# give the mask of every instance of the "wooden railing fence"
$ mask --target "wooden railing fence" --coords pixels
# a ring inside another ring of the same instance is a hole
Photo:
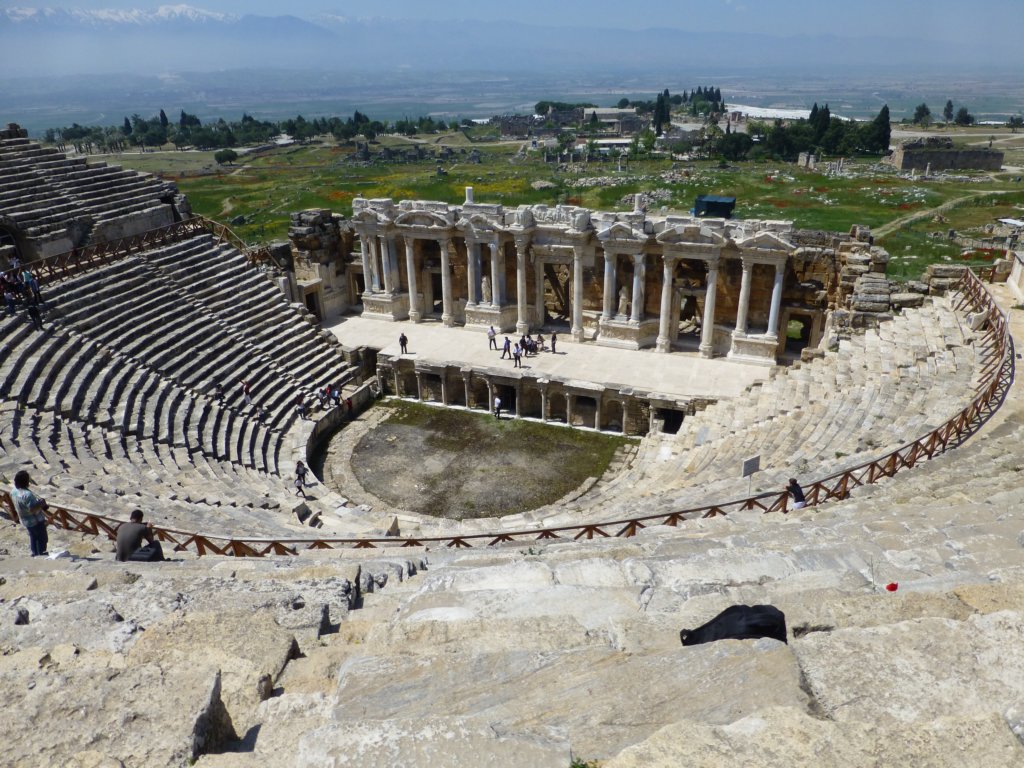
[[[234,247],[244,254],[250,262],[256,264],[269,262],[278,266],[273,258],[270,248],[266,246],[250,247],[227,226],[201,216],[196,215],[187,219],[137,234],[73,249],[64,253],[29,262],[21,266],[32,270],[44,283],[71,277],[112,263],[136,253],[177,242],[205,232]]]
[[[576,541],[615,537],[631,537],[647,526],[678,526],[689,519],[713,517],[741,510],[759,510],[764,513],[788,511],[789,497],[786,491],[777,491],[660,514],[557,527],[431,537],[278,538],[222,537],[156,526],[156,537],[178,551],[193,549],[198,555],[213,554],[252,558],[267,555],[294,555],[305,549],[441,546],[451,548],[489,547],[508,543],[551,540]],[[983,338],[978,346],[981,370],[975,396],[959,413],[927,434],[880,457],[804,486],[808,507],[847,497],[853,489],[880,481],[956,447],[977,431],[1002,403],[1014,377],[1013,346],[1006,319],[975,274],[967,269],[958,288],[957,312],[969,308],[984,315]],[[52,505],[47,517],[51,525],[76,532],[113,537],[120,521],[84,511]],[[0,504],[14,517],[10,494],[0,490]]]

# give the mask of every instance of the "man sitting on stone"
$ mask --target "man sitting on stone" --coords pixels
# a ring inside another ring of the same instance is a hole
[[[121,561],[150,562],[163,561],[164,557],[160,543],[155,537],[151,525],[143,522],[144,512],[137,508],[130,514],[130,522],[123,523],[117,528],[116,549],[116,560]],[[147,546],[142,546],[143,539],[147,542]]]

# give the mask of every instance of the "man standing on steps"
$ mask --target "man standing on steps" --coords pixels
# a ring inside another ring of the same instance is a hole
[[[116,541],[116,559],[121,562],[131,561],[136,562],[157,562],[165,560],[160,543],[155,537],[151,525],[143,523],[144,514],[142,510],[136,509],[131,512],[130,522],[123,523],[117,528]],[[143,540],[147,542],[146,546],[142,546]]]
[[[408,339],[404,332],[400,334],[399,339],[401,354],[408,354],[407,344],[408,346]]]
[[[489,349],[497,350],[498,349],[496,341],[496,332],[493,326],[490,326],[487,334],[489,341]]]

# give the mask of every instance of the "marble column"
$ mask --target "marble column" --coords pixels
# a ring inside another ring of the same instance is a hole
[[[707,262],[708,271],[707,282],[701,332],[701,342],[699,348],[701,356],[705,358],[713,358],[713,337],[718,275],[718,259],[716,258]]]
[[[615,277],[617,254],[606,252],[605,257],[604,282],[602,313],[602,320],[610,320],[613,316],[614,301],[616,286],[616,281]]]
[[[527,278],[526,271],[528,251],[528,241],[524,239],[516,239],[515,243],[517,260],[516,282],[517,294],[517,319],[516,332],[521,335],[529,333],[530,327],[527,317]]]
[[[447,372],[443,371],[440,377],[441,387],[441,401],[442,405],[447,406],[448,404],[448,391]]]
[[[515,414],[516,418],[522,418],[522,394],[523,388],[521,380],[518,380],[515,385]]]
[[[574,341],[582,342],[584,338],[583,315],[583,246],[577,245],[573,249],[573,277],[572,318],[571,333]]]
[[[390,240],[383,236],[380,240],[381,249],[382,275],[383,273],[384,290],[388,295],[392,294],[394,290],[391,245]]]
[[[750,297],[752,263],[745,258],[743,260],[741,284],[735,331],[738,334],[745,335],[747,331],[747,321]]]
[[[603,412],[602,405],[602,399],[600,395],[595,397],[595,421],[594,426],[595,430],[599,431],[601,430],[602,412]]]
[[[364,288],[363,293],[366,294],[372,292],[372,272],[370,266],[370,260],[369,239],[365,236],[360,236],[361,250],[361,258],[363,270],[364,282]]]
[[[419,302],[415,265],[414,242],[414,238],[404,238],[408,284],[409,308],[409,319],[414,322],[419,322],[422,318]]]
[[[442,292],[442,322],[445,327],[452,327],[454,324],[454,319],[452,301],[452,279],[450,265],[450,260],[449,247],[450,241],[446,238],[442,238],[438,240],[440,250],[441,260]]]
[[[573,419],[573,414],[575,402],[575,395],[568,393],[565,394],[566,404],[566,425],[571,427]]]
[[[783,283],[785,271],[785,262],[775,264],[775,274],[770,309],[768,325],[768,335],[777,338],[778,334],[779,311],[781,304],[783,288]]]
[[[472,390],[471,383],[472,372],[464,369],[462,375],[464,384],[465,406],[467,410],[472,409],[471,398],[471,394]]]
[[[534,269],[535,271],[535,323],[538,329],[544,325],[546,313],[544,299],[544,263],[535,255]]]
[[[504,286],[505,280],[502,260],[498,241],[487,244],[490,250],[491,270],[492,306],[500,308],[504,303]]]
[[[416,396],[419,401],[423,401],[423,397],[422,393],[423,391],[422,382],[422,374],[418,370],[415,374],[417,387],[417,392]]]
[[[660,352],[669,352],[671,347],[671,324],[673,320],[673,289],[674,273],[677,260],[677,256],[665,255],[663,259],[663,280],[659,321],[659,333],[656,343],[656,349]]]
[[[549,405],[547,387],[543,385],[540,390],[541,394],[541,419],[544,423],[548,421],[549,413]]]
[[[475,242],[466,240],[467,258],[467,308],[476,307],[479,295],[478,290],[479,283],[478,266],[479,245]]]
[[[381,289],[379,261],[379,243],[378,238],[375,234],[369,241],[370,247],[370,260],[372,287],[373,293],[379,293]]]
[[[641,253],[633,256],[634,269],[632,298],[630,323],[639,324],[643,319],[644,315],[643,311],[646,267],[645,264],[645,255]]]

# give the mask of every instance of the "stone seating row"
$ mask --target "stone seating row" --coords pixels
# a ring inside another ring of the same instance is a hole
[[[756,512],[688,522],[684,528],[651,528],[630,539],[513,544],[484,551],[436,548],[429,553],[429,570],[367,598],[365,607],[282,674],[280,698],[255,712],[261,729],[253,753],[265,765],[284,765],[280,755],[305,768],[350,764],[374,766],[425,759],[456,766],[476,765],[480,755],[453,743],[453,731],[475,739],[478,714],[502,740],[487,745],[493,755],[505,747],[539,765],[559,765],[567,753],[620,768],[654,764],[792,765],[812,739],[841,765],[855,765],[868,752],[884,763],[1015,766],[1024,756],[1015,734],[1024,678],[1006,670],[1023,662],[1016,639],[1023,627],[1024,568],[1019,558],[1019,509],[1024,491],[1014,477],[1024,425],[1015,422],[915,470],[822,507],[766,517]],[[681,649],[678,629],[700,625],[731,604],[774,604],[786,613],[790,641],[731,641]],[[722,735],[736,729],[763,749],[726,763]],[[364,748],[369,734],[388,734],[386,758]],[[720,735],[696,753],[689,735],[700,728]],[[643,701],[643,717],[623,715],[623,700]],[[887,721],[899,727],[878,732]]]
[[[151,175],[129,171],[102,163],[88,163],[84,158],[68,158],[53,148],[44,148],[24,140],[2,140],[0,144],[0,168],[5,172],[0,184],[0,211],[35,235],[59,228],[70,217],[90,217],[98,221],[107,221],[163,205],[162,201],[170,192],[170,188]]]
[[[19,317],[0,322],[0,332],[15,329],[10,339],[0,336],[13,352],[0,368],[0,396],[22,405],[52,409],[66,418],[118,430],[127,435],[206,450],[211,456],[230,460],[274,474],[281,436],[256,420],[218,404],[211,398],[188,392],[148,366],[74,332],[42,333],[32,331],[25,342],[16,343],[26,327]]]
[[[54,413],[5,402],[0,417],[0,473],[10,478],[18,469],[29,468],[37,488],[54,502],[124,519],[133,508],[142,508],[167,527],[188,530],[200,529],[211,535],[229,535],[241,529],[257,536],[301,535],[304,530],[292,514],[288,486],[284,480],[245,468],[236,463],[215,459],[201,450],[137,438],[114,430],[64,419]]]
[[[174,508],[178,527],[188,530],[281,533],[268,522],[249,529],[246,514],[228,516],[212,529],[205,528],[203,517],[189,517],[189,502],[211,497],[232,499],[231,508],[262,510],[269,500],[288,509],[284,523],[290,524],[295,488],[278,474],[294,469],[296,441],[289,436],[297,424],[294,402],[300,392],[312,406],[312,389],[330,382],[345,383],[353,374],[337,348],[311,328],[241,256],[206,237],[171,244],[153,254],[176,264],[187,257],[189,270],[226,257],[233,274],[239,289],[261,298],[251,313],[261,312],[267,325],[279,325],[282,331],[257,346],[247,339],[249,313],[211,312],[182,280],[175,280],[145,259],[131,257],[43,288],[47,300],[46,331],[36,332],[21,316],[0,318],[0,344],[8,352],[0,363],[0,400],[5,410],[4,433],[13,428],[7,419],[32,417],[73,448],[61,461],[51,442],[32,439],[6,455],[4,474],[11,476],[21,462],[62,468],[48,484],[61,489],[56,500],[104,514],[104,506],[121,510],[132,503],[107,503],[124,495],[125,478],[142,477],[154,509]],[[126,469],[109,486],[89,480],[103,462]],[[251,383],[253,399],[265,411],[262,419],[243,401],[239,378]],[[325,504],[338,505],[336,495],[319,493]],[[216,382],[224,384],[224,398],[212,396]],[[257,290],[258,283],[267,283],[268,292]]]

